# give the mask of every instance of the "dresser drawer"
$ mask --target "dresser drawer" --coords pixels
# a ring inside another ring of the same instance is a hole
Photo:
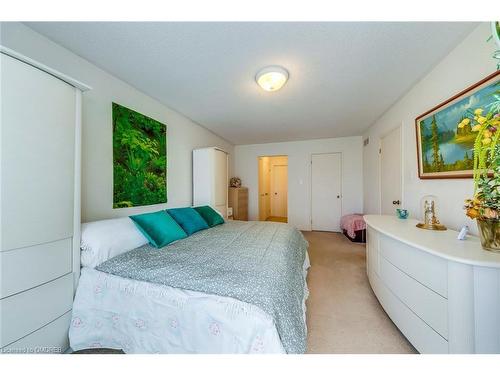
[[[392,320],[400,330],[418,351],[423,354],[444,354],[449,352],[449,345],[447,340],[437,333],[404,304],[393,293],[376,274],[373,274],[371,285],[377,297],[385,310]]]
[[[408,275],[442,296],[447,298],[447,262],[445,259],[432,255],[411,247],[401,242],[392,239],[384,235],[380,235],[380,239],[379,243],[380,249],[380,254],[384,257],[391,263]]]
[[[73,274],[71,273],[48,283],[15,295],[0,300],[0,324],[2,328],[0,339],[0,347],[4,347],[44,326],[70,310],[72,309],[73,293]]]
[[[72,238],[68,238],[62,240],[14,250],[0,252],[0,299],[39,285],[55,279],[70,272],[72,265]]]
[[[51,354],[64,353],[69,347],[69,343],[68,334],[72,313],[69,311],[52,322],[44,326],[36,331],[9,345],[1,349],[3,353],[12,354],[32,354]]]
[[[410,309],[439,334],[447,339],[448,335],[447,299],[426,287],[407,275],[387,261],[383,256],[380,260],[380,277],[393,294],[397,297]]]
[[[239,217],[247,216],[248,212],[246,208],[244,207],[239,207],[239,208],[236,213]]]
[[[246,188],[239,188],[237,192],[238,196],[241,197],[243,196],[246,197],[248,196],[248,189]]]

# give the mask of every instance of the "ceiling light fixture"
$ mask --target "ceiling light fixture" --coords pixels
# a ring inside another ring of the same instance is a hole
[[[280,66],[269,66],[260,70],[256,75],[255,79],[257,83],[260,87],[266,91],[276,91],[282,88],[287,81],[289,77],[288,71]]]

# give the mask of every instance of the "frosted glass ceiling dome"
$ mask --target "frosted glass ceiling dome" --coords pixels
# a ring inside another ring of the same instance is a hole
[[[289,78],[289,74],[287,70],[282,67],[278,66],[269,66],[260,70],[257,74],[255,78],[258,85],[263,89],[270,92],[279,90],[283,87]]]

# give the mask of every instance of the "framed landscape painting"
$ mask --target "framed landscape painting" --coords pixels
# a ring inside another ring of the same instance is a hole
[[[116,103],[112,103],[113,139],[113,208],[133,207],[163,203],[167,202],[167,182],[166,125],[158,121]]]
[[[474,111],[480,107],[486,112],[498,113],[500,109],[500,71],[497,71],[484,79],[416,118],[415,123],[416,129],[417,151],[419,178],[424,179],[451,178],[471,178],[474,164],[474,157],[473,150],[476,133],[472,131],[471,121],[475,116]]]

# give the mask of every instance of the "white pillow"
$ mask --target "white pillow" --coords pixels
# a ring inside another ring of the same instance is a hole
[[[122,218],[97,221],[82,224],[81,231],[81,265],[84,267],[89,267],[93,268],[105,261],[118,255],[146,244],[150,241],[142,234],[129,217]]]

